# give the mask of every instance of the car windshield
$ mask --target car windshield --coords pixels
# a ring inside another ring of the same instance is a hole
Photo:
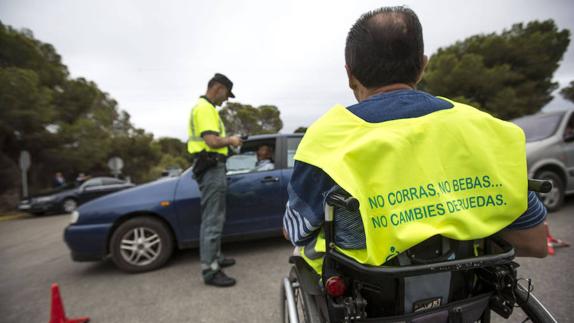
[[[530,142],[542,140],[547,138],[555,134],[562,119],[565,113],[558,113],[556,114],[540,115],[521,118],[512,121],[519,126],[524,130],[526,138],[526,142]]]

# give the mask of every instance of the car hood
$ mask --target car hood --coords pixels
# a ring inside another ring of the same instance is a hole
[[[556,137],[550,137],[545,139],[537,141],[527,142],[526,145],[526,150],[527,156],[530,156],[537,153],[537,152],[548,147],[556,142]]]
[[[127,211],[127,209],[139,210],[145,208],[149,205],[156,204],[164,200],[172,200],[179,178],[169,178],[140,185],[120,191],[98,198],[80,206],[79,210],[80,214],[85,212],[89,212],[95,210],[101,211],[112,208],[115,209],[123,209]]]

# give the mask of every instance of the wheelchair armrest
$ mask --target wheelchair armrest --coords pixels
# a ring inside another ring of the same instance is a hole
[[[491,255],[484,255],[470,258],[442,261],[434,263],[416,265],[400,266],[373,266],[361,264],[350,258],[333,249],[325,256],[331,258],[336,262],[342,265],[364,274],[375,275],[385,275],[397,277],[401,277],[414,276],[424,274],[451,271],[460,271],[492,266],[508,263],[514,259],[515,255],[515,250],[507,243],[498,237],[490,239],[505,251]]]

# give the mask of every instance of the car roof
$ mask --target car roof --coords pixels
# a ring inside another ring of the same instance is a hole
[[[512,120],[512,121],[519,120],[543,117],[555,115],[563,115],[572,111],[574,111],[574,109],[563,109],[559,110],[545,111],[530,115],[520,117]]]
[[[281,134],[271,134],[253,135],[248,137],[247,141],[253,140],[272,139],[280,137],[301,137],[304,135],[301,133],[283,134],[279,133]]]
[[[96,176],[98,177],[93,177],[86,180],[87,181],[95,179],[109,179],[121,181],[125,181],[123,180],[118,178],[106,176]]]

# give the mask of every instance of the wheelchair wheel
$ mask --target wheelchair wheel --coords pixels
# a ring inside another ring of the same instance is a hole
[[[284,278],[281,287],[281,321],[285,323],[297,323],[301,322],[310,323],[319,323],[323,321],[320,318],[313,296],[305,293],[301,288],[299,279],[295,267],[292,267],[289,274],[289,277]]]
[[[518,283],[515,288],[515,294],[517,298],[517,302],[524,312],[532,322],[537,323],[553,323],[557,322],[557,321],[544,305],[525,287]]]

